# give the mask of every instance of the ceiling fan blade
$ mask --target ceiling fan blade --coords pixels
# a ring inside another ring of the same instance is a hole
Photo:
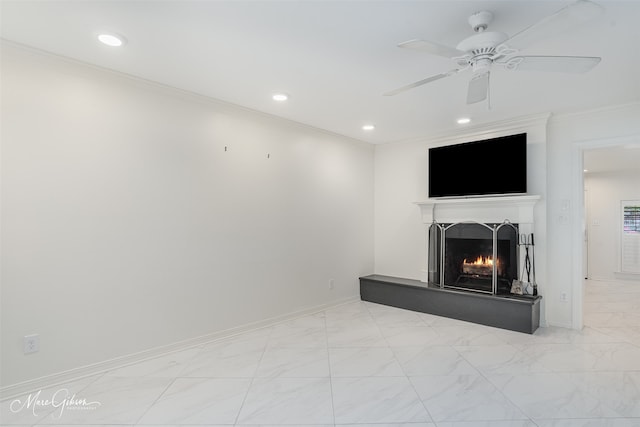
[[[416,40],[411,40],[400,43],[397,47],[412,49],[416,50],[423,51],[436,55],[451,58],[464,55],[466,53],[455,48],[423,40],[414,39]]]
[[[505,67],[510,70],[540,71],[570,73],[583,73],[587,72],[596,66],[602,59],[598,57],[564,56],[517,56],[511,58],[505,63]]]
[[[386,96],[392,96],[410,89],[432,82],[452,75],[457,73],[460,69],[455,69],[444,73],[438,74],[424,79],[410,84],[391,91],[387,92],[382,95]]]
[[[577,0],[577,1],[561,9],[555,13],[528,27],[506,40],[503,44],[511,48],[519,49],[523,49],[543,39],[553,37],[565,32],[570,31],[576,27],[587,23],[601,16],[604,12],[604,8],[597,4],[587,0]]]
[[[489,89],[489,71],[476,75],[470,80],[468,88],[467,104],[471,104],[479,102],[484,100],[487,98]]]

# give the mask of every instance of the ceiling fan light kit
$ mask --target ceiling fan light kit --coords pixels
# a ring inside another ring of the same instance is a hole
[[[521,50],[538,41],[570,30],[578,26],[586,24],[601,16],[604,10],[601,6],[588,0],[578,0],[510,37],[506,33],[495,31],[487,31],[494,15],[489,11],[479,11],[468,17],[468,22],[475,33],[461,41],[455,48],[437,43],[418,39],[399,43],[398,47],[422,51],[433,55],[442,56],[452,59],[459,68],[429,77],[386,93],[385,96],[392,96],[405,91],[458,73],[470,69],[473,75],[469,81],[467,99],[468,105],[489,99],[489,79],[491,70],[494,64],[510,71],[539,71],[573,73],[586,73],[602,60],[598,57],[570,56],[538,56],[516,55]]]

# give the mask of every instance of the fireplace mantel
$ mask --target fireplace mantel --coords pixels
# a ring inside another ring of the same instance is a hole
[[[534,224],[534,206],[540,199],[540,195],[518,195],[514,196],[484,197],[472,198],[430,199],[424,202],[415,202],[421,210],[423,222],[428,225],[435,221],[441,223],[454,223],[468,221],[473,221],[481,223],[501,223],[506,220],[515,224]]]

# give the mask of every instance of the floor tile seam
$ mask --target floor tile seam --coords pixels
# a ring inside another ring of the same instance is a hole
[[[148,407],[143,412],[137,419],[134,425],[140,423],[141,420],[148,414],[152,407],[154,407],[175,383],[177,379],[175,376],[168,384],[164,389]]]
[[[434,423],[437,427],[437,425],[436,421],[431,413],[428,408],[425,402],[421,397],[415,385],[411,379],[411,377],[405,374],[405,377],[412,388],[412,391],[413,389],[415,395],[420,402],[425,411],[429,417],[431,423]]]
[[[587,315],[592,316],[602,314],[614,315],[620,317],[629,317],[635,320],[640,319],[640,314],[632,310],[634,309],[625,310],[618,310],[596,311],[590,311]],[[598,304],[602,304],[602,302],[598,302]],[[636,304],[634,302],[634,307]]]
[[[409,374],[403,365],[402,361],[398,357],[398,351],[405,348],[418,348],[423,349],[448,348],[453,350],[459,355],[461,354],[455,349],[453,345],[447,344],[438,344],[429,343],[420,345],[412,346],[400,346],[394,345],[389,347],[393,355],[396,362],[397,362],[405,376],[408,378],[415,376],[438,376],[444,374],[434,374],[412,375]],[[474,370],[479,371],[474,365],[470,364],[470,365]]]
[[[617,370],[595,371],[570,371],[554,372],[559,374],[575,376],[579,374],[588,375],[604,375],[608,374],[613,375],[620,375],[624,376],[627,374],[640,374],[640,370]]]
[[[182,366],[175,377],[180,377],[180,376],[195,359],[197,357],[202,354],[205,350],[206,345],[208,345],[207,343],[203,343],[203,344],[184,349],[183,351],[188,351],[188,350],[193,348],[199,350],[193,353],[193,355],[183,362],[182,361]]]
[[[275,323],[232,333],[228,335],[222,335],[208,340],[193,344],[186,345],[162,354],[153,356],[124,365],[118,367],[117,369],[127,366],[133,365],[147,361],[156,359],[167,356],[171,354],[187,351],[193,349],[198,349],[199,351],[189,358],[188,362],[184,362],[185,365],[192,361],[201,354],[208,351],[207,347],[213,344],[235,339],[249,333],[254,333],[265,329],[269,329],[269,336],[272,332],[272,328],[277,324],[287,322],[284,319],[283,321]]]
[[[451,346],[454,351],[467,363],[475,370],[477,371],[477,373],[483,377],[492,384],[485,375],[485,374],[482,369],[481,369],[473,363],[458,350],[455,346]]]
[[[605,403],[601,402],[601,400],[598,396],[591,392],[583,385],[571,378],[576,374],[585,374],[598,373],[591,371],[587,372],[583,371],[565,371],[561,372],[553,371],[555,372],[543,373],[537,373],[537,375],[548,375],[553,374],[570,383],[575,389],[591,398],[600,403],[606,406],[606,408],[610,410],[614,413],[619,414],[618,410]],[[595,417],[597,419],[624,418],[624,416],[620,414],[620,416],[616,417]],[[625,371],[613,371],[613,373],[621,373]],[[593,417],[586,417],[588,419],[595,418]],[[567,418],[570,419],[575,419],[573,418]]]
[[[376,329],[379,335],[387,345],[388,348],[390,348],[389,342],[382,332],[382,331],[371,313],[371,311],[367,305],[364,305],[365,308],[369,314],[369,315],[372,319]]]
[[[526,344],[519,344],[504,342],[505,343],[491,344],[451,344],[450,346],[457,350],[460,348],[486,348],[505,347],[510,347],[517,351],[522,351],[518,347],[522,345],[528,345]]]
[[[635,347],[640,349],[640,337],[638,337],[638,341],[636,342],[627,342],[630,344]]]
[[[252,376],[246,378],[250,378],[248,387],[245,392],[241,403],[238,408],[233,425],[239,424],[240,417],[248,396],[252,388],[256,378],[256,374],[267,350],[268,344],[273,333],[273,328],[270,328],[267,338],[265,341],[260,358],[256,364],[255,369]]]
[[[571,342],[569,343],[547,342],[549,343],[527,344],[518,344],[514,345],[517,349],[524,352],[538,349],[542,351],[546,351],[544,349],[555,354],[559,351],[577,351],[585,353],[590,355],[597,356],[597,354],[585,348],[589,345],[598,343]],[[612,344],[610,343],[602,343],[605,344]]]
[[[584,327],[598,333],[609,337],[612,341],[599,341],[595,342],[587,341],[584,343],[599,343],[606,344],[625,343],[629,343],[634,344],[627,339],[621,337],[617,337],[609,332],[601,329],[603,327],[597,327],[586,325]],[[640,338],[640,331],[638,334],[638,338]]]
[[[483,373],[475,366],[472,364],[465,358],[451,345],[446,345],[442,346],[451,348],[463,358],[477,373],[471,374],[431,374],[411,375],[407,374],[401,363],[400,365],[407,378],[409,382],[412,386],[415,392],[419,399],[422,403],[430,417],[432,421],[437,426],[440,421],[435,420],[430,411],[429,411],[425,402],[420,396],[416,388],[414,383],[413,378],[428,377],[458,377],[462,376],[473,377],[482,377],[490,383],[495,389],[499,390],[497,386],[487,379]],[[524,416],[526,413],[518,408]],[[442,422],[446,423],[451,421],[442,420]]]
[[[411,314],[415,316],[415,320],[401,320],[396,323],[403,324],[413,324],[430,326],[426,320],[419,314],[426,314],[421,312],[390,306],[388,306],[394,310],[389,310],[388,314],[395,314],[400,313],[407,314]],[[379,317],[373,314],[369,308],[370,307],[366,307],[369,313],[376,323],[378,323],[378,320],[383,320],[384,315]]]
[[[483,372],[478,369],[479,375],[499,393],[505,400],[509,402],[524,416],[526,420],[533,422],[533,417],[524,410],[520,405],[515,402],[505,394],[503,390]],[[510,373],[505,375],[511,375]]]
[[[640,347],[633,343],[625,342],[620,343],[581,343],[585,348],[582,350],[596,357],[597,361],[607,361],[607,356],[609,356],[613,353],[609,352],[603,352],[600,355],[595,347],[598,346],[602,347],[606,346],[610,346],[613,344],[625,344],[631,346],[633,350]],[[626,349],[613,349],[612,352],[620,351],[624,351]],[[610,361],[613,362],[613,358],[609,357]],[[640,370],[640,365],[638,367]]]
[[[426,344],[410,345],[390,345],[391,350],[395,349],[418,348],[445,348],[466,347],[452,344],[434,343],[424,343]]]
[[[564,369],[560,370],[556,369],[551,369],[546,373],[567,374],[593,374],[616,373],[626,373],[624,372],[636,373],[640,372],[640,368],[632,370],[628,369],[588,369],[574,370]]]
[[[453,376],[458,377],[462,376],[475,377],[482,377],[498,392],[505,398],[503,399],[510,403],[519,411],[523,418],[511,418],[499,419],[497,420],[492,418],[490,419],[480,418],[472,420],[436,420],[432,417],[430,412],[428,412],[434,423],[438,426],[441,422],[446,424],[451,422],[458,423],[480,421],[484,422],[501,421],[529,421],[534,422],[532,417],[527,414],[522,408],[510,399],[506,397],[500,388],[488,379],[482,374],[477,375],[465,374],[459,375],[437,375],[440,376]],[[430,377],[433,375],[417,375],[409,377],[409,379],[411,384],[415,386],[413,381],[410,380],[413,378]],[[422,402],[425,402],[419,397]],[[425,409],[427,409],[425,403]]]
[[[326,312],[323,318],[325,330],[326,349],[329,377],[329,390],[330,394],[331,414],[333,422],[334,427],[335,427],[336,418],[335,417],[334,390],[333,392],[333,382],[332,378],[333,378],[331,367],[331,360],[330,356],[328,330]]]
[[[401,370],[408,381],[410,379],[409,378],[406,371],[401,362],[398,358],[395,349],[394,351],[394,346],[390,345],[390,344],[387,338],[383,335],[381,330],[380,329],[378,325],[378,330],[384,341],[387,345],[387,348],[392,352],[394,359],[399,366],[400,366]],[[364,306],[366,307],[368,311],[370,311],[368,307]],[[429,415],[432,420],[430,413]],[[414,393],[415,391],[415,386],[414,388]]]
[[[539,422],[545,422],[568,421],[566,420],[573,421],[585,421],[608,420],[606,421],[615,420],[638,420],[640,423],[640,417],[565,417],[557,418],[541,417],[537,417],[532,419],[533,422],[535,422],[537,427]]]
[[[329,378],[329,375],[299,376],[279,375],[275,375],[263,376],[253,375],[255,376],[237,377],[239,376],[231,377],[214,376],[182,377],[176,377],[176,379],[199,380],[244,380],[257,379],[261,380],[270,379],[282,378],[293,379],[324,379]]]
[[[446,346],[450,346],[450,344],[439,343],[438,340],[442,338],[442,336],[438,328],[428,324],[425,322],[421,325],[412,325],[414,326],[423,327],[427,328],[433,332],[436,336],[428,342],[424,344],[418,345],[393,345],[385,335],[379,327],[380,333],[384,340],[390,348],[395,347],[418,347]],[[402,327],[398,327],[399,330]]]
[[[371,315],[371,310],[365,304],[365,308],[369,314],[369,315],[372,319],[376,329],[376,331],[378,331],[379,336],[383,338],[381,339],[387,344],[387,348],[391,348],[390,344],[389,346],[389,341],[386,336],[382,333],[382,329],[380,329],[380,325],[376,322],[372,314]],[[379,346],[372,346],[375,347],[381,347]]]
[[[330,350],[355,349],[387,349],[391,348],[387,345],[335,345],[333,346],[328,346],[327,349]]]
[[[370,379],[375,379],[398,378],[404,378],[408,376],[404,373],[400,375],[354,375],[336,376],[332,376],[331,379],[338,380],[355,380],[367,378]]]

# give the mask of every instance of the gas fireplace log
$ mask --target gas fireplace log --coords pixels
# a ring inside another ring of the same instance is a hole
[[[463,264],[462,269],[463,274],[483,276],[491,276],[493,267],[490,265],[481,265],[467,264]]]

